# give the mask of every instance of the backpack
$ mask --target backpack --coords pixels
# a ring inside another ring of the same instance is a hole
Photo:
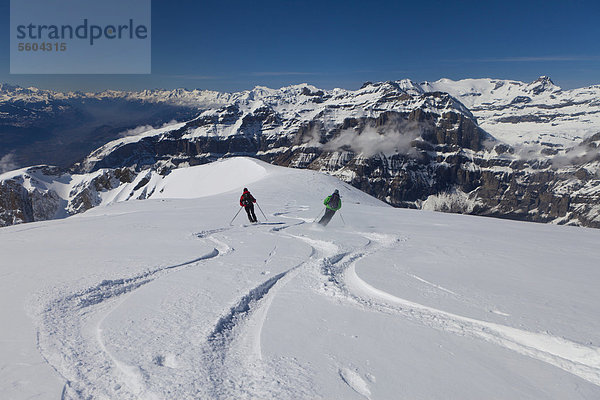
[[[249,192],[245,192],[242,196],[242,204],[245,206],[249,206],[252,202],[252,197],[250,193]]]
[[[331,209],[336,210],[340,208],[340,199],[339,195],[333,194],[334,195],[330,196],[329,202],[327,204]]]

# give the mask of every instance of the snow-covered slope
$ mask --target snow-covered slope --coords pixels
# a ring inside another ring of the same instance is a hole
[[[0,221],[6,225],[43,220],[62,218],[86,211],[93,207],[104,206],[118,202],[133,200],[165,198],[194,198],[210,196],[218,192],[235,189],[264,177],[267,173],[265,168],[268,164],[247,158],[233,158],[207,165],[178,169],[165,176],[161,175],[155,171],[148,169],[135,174],[128,170],[100,170],[86,174],[73,174],[46,166],[32,167],[0,174],[0,189],[7,185],[17,185],[26,191],[25,200],[12,197],[14,204],[0,215]],[[269,165],[270,169],[285,170],[284,168],[277,168]],[[226,168],[220,168],[221,162],[226,163]]]
[[[39,222],[0,229],[0,302],[0,390],[6,398],[215,399],[394,399],[398,398],[507,399],[590,399],[600,397],[600,297],[597,292],[600,231],[392,208],[332,178],[312,171],[282,169],[250,159],[233,159],[180,171],[158,185],[155,199],[112,203],[63,220]],[[242,212],[230,226],[242,187],[248,185],[268,219],[257,213],[264,224],[248,225]],[[311,224],[322,209],[322,199],[335,188],[341,189],[343,208],[326,229]]]

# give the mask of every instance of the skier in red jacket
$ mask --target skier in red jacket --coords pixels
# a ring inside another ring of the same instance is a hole
[[[254,206],[253,203],[256,203],[256,199],[250,193],[247,188],[243,188],[243,193],[240,198],[240,206],[245,208],[248,216],[249,221],[254,223],[258,221],[257,220],[254,210]]]

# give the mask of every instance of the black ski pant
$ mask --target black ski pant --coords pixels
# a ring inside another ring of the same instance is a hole
[[[326,210],[322,218],[320,219],[319,224],[326,226],[330,221],[334,215],[336,211],[326,208]]]
[[[246,212],[247,212],[248,218],[250,222],[257,222],[257,219],[254,211],[254,207],[253,204],[251,204],[244,207]]]

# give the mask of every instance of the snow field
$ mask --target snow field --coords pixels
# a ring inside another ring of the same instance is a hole
[[[0,388],[9,398],[228,399],[276,398],[281,399],[418,399],[422,398],[589,399],[600,397],[599,314],[600,297],[595,289],[600,277],[598,231],[392,208],[332,178],[314,172],[282,169],[247,159],[234,159],[183,171],[164,186],[174,198],[114,203],[64,220],[16,226],[0,229],[2,260],[0,289],[2,329],[0,333]],[[243,187],[248,186],[269,219],[251,226],[242,212],[230,226]],[[311,223],[322,208],[322,199],[336,188],[341,191],[345,224],[337,214],[326,229]],[[237,188],[216,186],[220,176],[234,177],[239,167],[249,171]],[[203,177],[212,180],[203,198],[197,188],[207,184]],[[186,181],[196,197],[187,200]]]

